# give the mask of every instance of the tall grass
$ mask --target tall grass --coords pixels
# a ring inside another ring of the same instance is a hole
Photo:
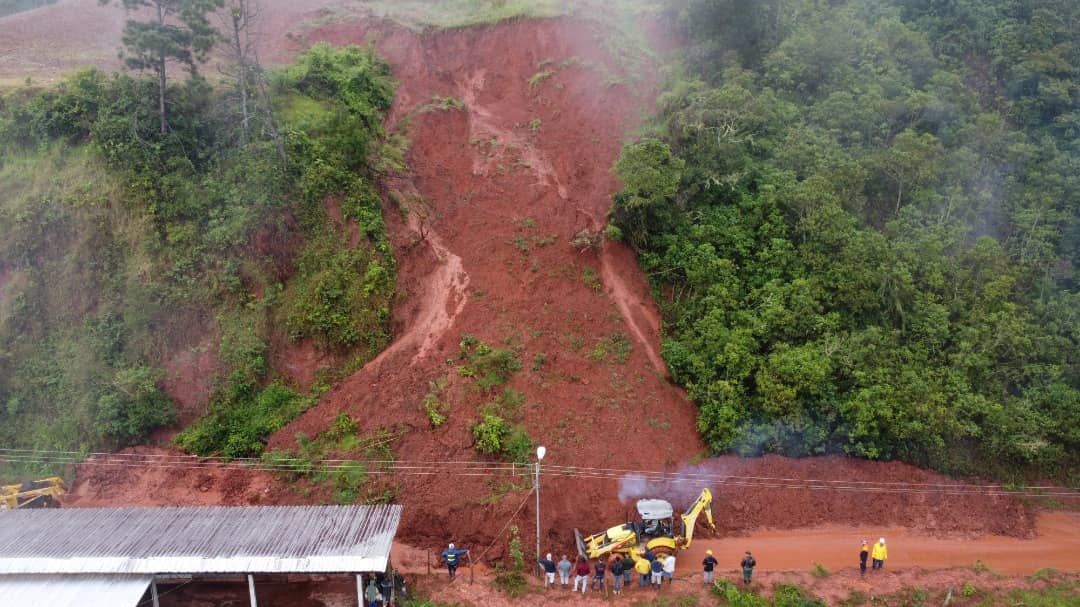
[[[448,29],[500,22],[520,18],[543,18],[559,16],[565,12],[562,0],[361,0],[360,4],[378,16],[394,21],[410,29],[418,31],[431,28],[438,29]]]

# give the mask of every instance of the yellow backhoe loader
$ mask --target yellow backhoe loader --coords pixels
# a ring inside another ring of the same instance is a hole
[[[630,555],[636,562],[648,550],[658,553],[672,553],[679,549],[687,549],[691,544],[697,519],[703,511],[706,515],[708,527],[715,530],[711,508],[712,502],[712,493],[706,488],[679,518],[682,528],[676,532],[674,511],[670,503],[664,500],[654,499],[639,500],[636,505],[640,519],[610,528],[605,531],[585,537],[575,528],[575,536],[580,554],[590,559],[598,559],[614,553]]]
[[[63,480],[57,476],[18,484],[0,486],[0,510],[30,508],[60,508],[60,497],[66,492]]]

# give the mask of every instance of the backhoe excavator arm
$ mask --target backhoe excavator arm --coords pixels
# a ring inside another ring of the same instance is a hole
[[[684,536],[681,540],[680,544],[682,549],[689,548],[692,541],[696,522],[701,513],[705,511],[708,526],[715,531],[715,526],[711,509],[712,501],[712,495],[708,488],[704,488],[699,497],[687,510],[681,517],[683,525],[683,532]]]

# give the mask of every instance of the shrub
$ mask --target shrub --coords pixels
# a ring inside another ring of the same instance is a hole
[[[438,428],[447,420],[447,416],[443,412],[443,406],[436,395],[428,393],[425,397],[423,404],[424,410],[433,428]]]
[[[498,455],[510,461],[521,463],[527,463],[531,457],[533,442],[531,438],[523,428],[510,425],[502,416],[492,413],[484,413],[481,421],[473,426],[472,431],[476,450],[486,455]]]
[[[98,399],[96,427],[101,434],[119,446],[128,446],[142,442],[154,429],[176,422],[177,416],[174,404],[156,387],[164,373],[149,367],[143,366],[118,370],[108,391]]]
[[[511,538],[509,544],[510,564],[506,567],[497,567],[495,574],[495,586],[513,598],[523,595],[528,590],[528,585],[524,575],[524,556],[518,527],[515,525],[511,527]]]
[[[530,436],[522,429],[519,427],[513,430],[509,436],[504,442],[502,453],[508,460],[518,463],[528,463],[533,454],[533,442]]]
[[[475,447],[479,452],[490,455],[502,453],[505,439],[511,434],[510,426],[499,415],[483,415],[482,421],[473,426],[472,432],[475,442]]]
[[[826,605],[824,601],[815,597],[810,596],[805,590],[798,586],[791,584],[778,584],[775,589],[772,601],[775,607],[825,607]]]
[[[251,457],[260,455],[264,448],[266,439],[313,403],[313,398],[303,396],[278,380],[264,387],[253,396],[239,401],[216,401],[212,404],[210,413],[179,434],[175,440],[178,445],[193,453],[206,456],[220,454],[226,458]]]
[[[769,607],[769,602],[765,599],[748,591],[743,591],[727,580],[717,580],[714,584],[712,590],[714,594],[718,596],[730,607]]]
[[[967,597],[972,597],[978,593],[976,586],[970,581],[964,582],[961,592],[962,596]]]
[[[372,353],[380,350],[389,340],[389,301],[393,291],[393,273],[364,247],[349,248],[344,235],[331,230],[311,240],[300,255],[297,274],[290,282],[285,293],[286,326],[292,339],[313,338],[325,348],[342,350],[364,343]]]

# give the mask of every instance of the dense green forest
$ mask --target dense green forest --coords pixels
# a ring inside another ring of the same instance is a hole
[[[96,71],[79,72],[54,90],[19,89],[0,98],[0,290],[0,446],[81,451],[137,444],[156,428],[176,420],[174,405],[159,389],[167,357],[185,348],[213,348],[221,366],[209,414],[178,438],[190,451],[238,456],[260,453],[263,438],[308,406],[329,377],[305,394],[275,379],[269,360],[274,344],[309,338],[322,350],[337,353],[344,369],[362,364],[389,342],[389,309],[394,287],[395,266],[373,181],[377,172],[400,161],[404,151],[388,147],[381,126],[396,89],[387,65],[370,50],[314,46],[289,67],[271,73],[265,83],[270,107],[249,111],[244,134],[234,87],[212,88],[198,77],[168,86],[168,133],[159,132],[158,81]],[[344,224],[327,216],[326,202],[331,195],[341,208]]]
[[[950,472],[1003,475],[1048,474],[1077,481],[1080,448],[1080,3],[1065,0],[686,0],[673,14],[690,43],[681,68],[669,78],[654,125],[642,139],[625,147],[615,169],[626,185],[615,199],[609,232],[634,246],[665,313],[664,355],[675,378],[700,406],[699,429],[714,452],[809,454],[838,452],[876,459],[896,458]]]

